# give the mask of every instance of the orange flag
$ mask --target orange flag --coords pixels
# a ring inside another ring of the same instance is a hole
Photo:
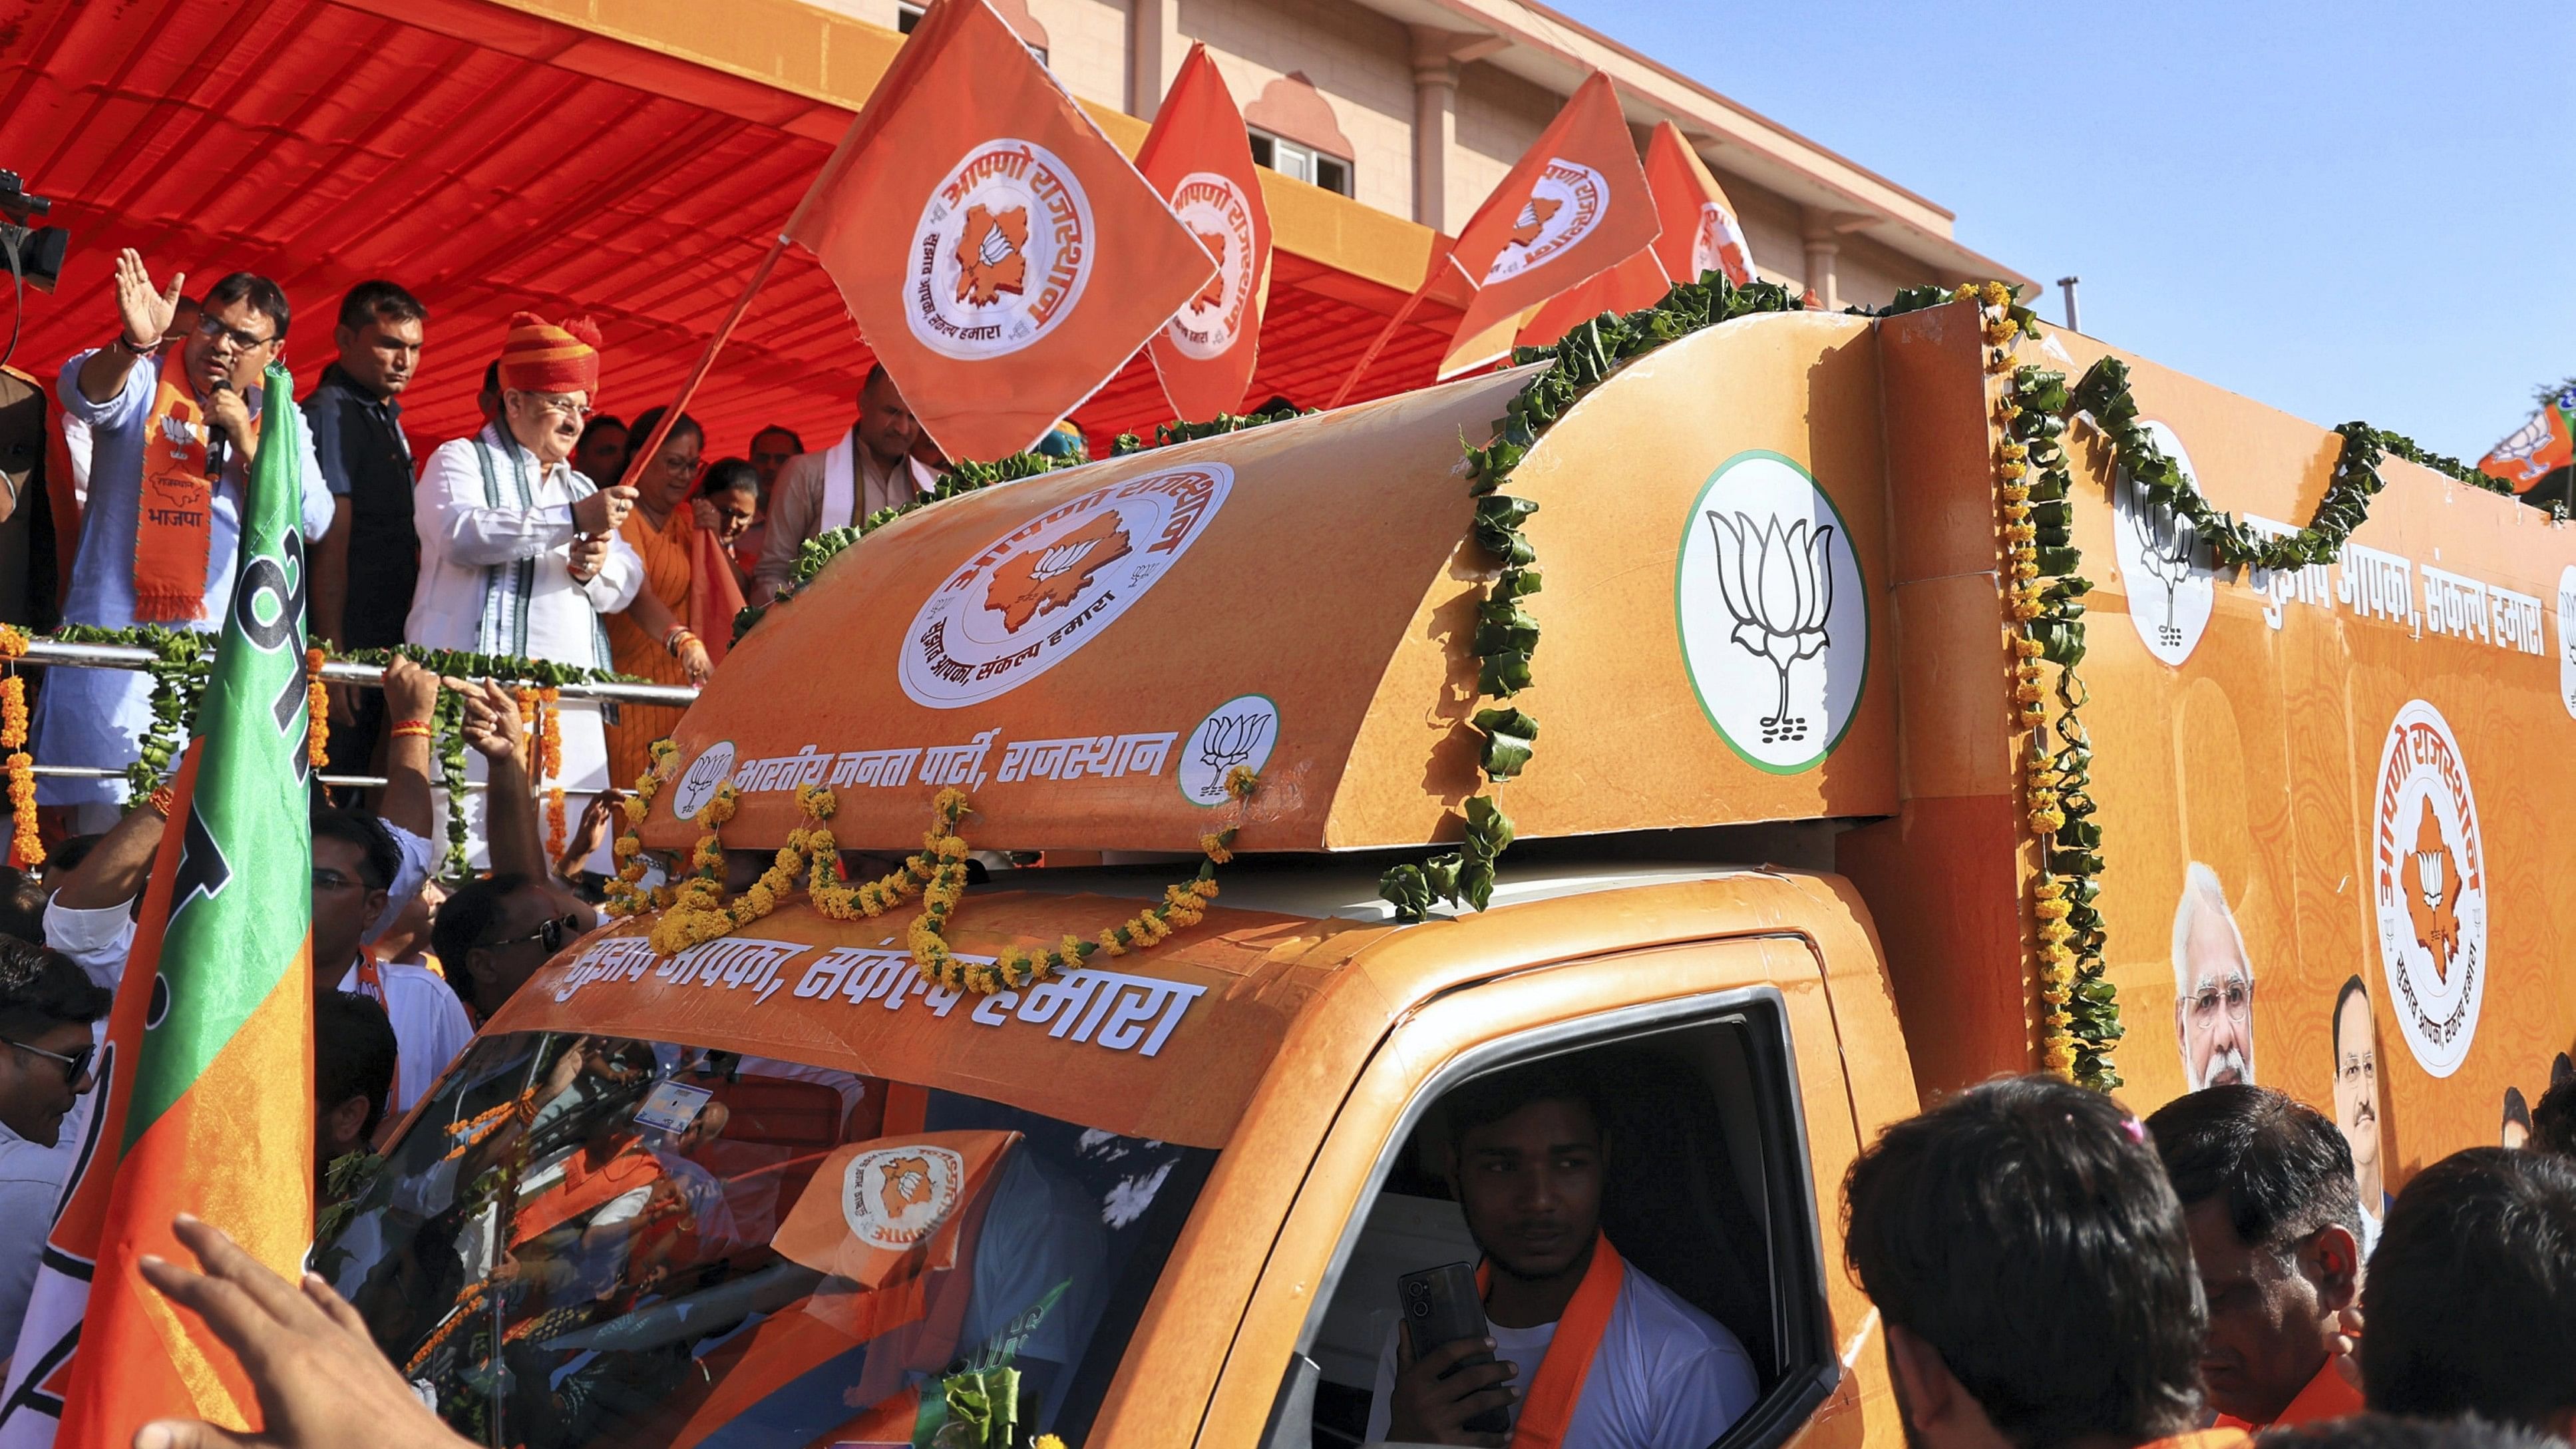
[[[1617,265],[1564,292],[1538,308],[1520,328],[1516,345],[1542,345],[1555,342],[1573,327],[1604,312],[1626,313],[1656,304],[1673,285],[1654,247],[1642,248]]]
[[[1718,270],[1739,286],[1756,280],[1747,243],[1734,211],[1721,186],[1672,122],[1663,120],[1654,128],[1647,151],[1644,169],[1663,229],[1654,247],[1667,273],[1676,281],[1696,281],[1705,271]]]
[[[781,1256],[813,1270],[843,1277],[870,1290],[883,1290],[925,1272],[955,1266],[960,1210],[972,1203],[1019,1133],[970,1130],[908,1134],[845,1145],[825,1157],[773,1236],[771,1245]]]
[[[1165,324],[1148,345],[1157,374],[1178,419],[1201,422],[1240,407],[1255,369],[1271,261],[1270,223],[1242,115],[1203,44],[1194,44],[1161,107],[1135,164],[1214,261],[1218,272]]]
[[[989,460],[1026,449],[1120,369],[1140,345],[1217,274],[1207,255],[1149,185],[984,0],[934,0],[790,222],[785,236],[818,256],[861,330],[933,440],[951,458]]]
[[[1597,71],[1583,84],[1461,231],[1450,259],[1478,289],[1455,333],[1438,375],[1449,377],[1505,354],[1530,309],[1616,265],[1656,239],[1660,224],[1611,80]]]

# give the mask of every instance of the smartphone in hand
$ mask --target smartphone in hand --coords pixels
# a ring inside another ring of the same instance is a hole
[[[1398,1286],[1399,1303],[1412,1354],[1417,1361],[1425,1355],[1460,1339],[1483,1340],[1489,1333],[1473,1266],[1462,1261],[1401,1276]],[[1475,1433],[1505,1433],[1511,1428],[1507,1411],[1493,1408],[1467,1420],[1463,1427]],[[1494,1362],[1491,1353],[1478,1352],[1464,1357],[1450,1373]]]

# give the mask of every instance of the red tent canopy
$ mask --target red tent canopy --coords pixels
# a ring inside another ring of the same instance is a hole
[[[895,47],[893,34],[783,0],[667,8],[660,35],[580,25],[499,0],[244,0],[216,6],[183,0],[0,0],[0,166],[17,170],[74,238],[57,294],[28,294],[16,364],[43,373],[113,334],[112,261],[118,247],[136,247],[161,279],[184,269],[192,294],[233,269],[275,277],[296,309],[286,357],[305,387],[334,353],[330,333],[339,298],[356,281],[383,276],[406,286],[432,311],[425,365],[403,402],[417,451],[474,427],[478,385],[512,311],[593,315],[607,337],[600,406],[624,418],[668,400]],[[1266,178],[1282,238],[1252,404],[1281,393],[1302,406],[1320,406],[1438,252],[1431,233],[1284,178]],[[848,425],[870,354],[819,265],[791,249],[690,409],[708,427],[710,455],[740,453],[762,424],[784,423],[816,447]],[[1146,433],[1171,415],[1143,352],[1075,415],[1099,450],[1119,431]],[[1429,303],[1398,333],[1353,401],[1428,383],[1457,309]],[[1143,124],[1094,111],[1131,150]],[[741,58],[768,46],[770,76]]]

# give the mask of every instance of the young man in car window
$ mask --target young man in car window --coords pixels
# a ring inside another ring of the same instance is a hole
[[[1502,1446],[1512,1435],[1470,1431],[1466,1421],[1495,1408],[1564,1449],[1696,1449],[1715,1441],[1758,1397],[1750,1356],[1727,1329],[1623,1260],[1601,1231],[1605,1146],[1589,1080],[1568,1064],[1542,1062],[1471,1082],[1443,1101],[1451,1148],[1447,1178],[1485,1261],[1479,1270],[1489,1337],[1457,1341],[1416,1357],[1400,1327],[1381,1357],[1367,1437],[1372,1441]],[[1461,1360],[1488,1352],[1494,1362],[1460,1369]]]

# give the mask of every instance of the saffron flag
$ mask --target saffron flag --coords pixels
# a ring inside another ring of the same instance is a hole
[[[1552,344],[1575,326],[1605,312],[1626,313],[1656,304],[1673,285],[1655,247],[1646,247],[1585,282],[1556,296],[1533,312],[1519,330],[1516,344],[1526,346]]]
[[[934,0],[790,222],[785,235],[819,257],[871,347],[932,439],[950,458],[988,460],[1025,450],[1088,397],[1218,273],[1201,244],[984,0]]]
[[[1577,91],[1461,231],[1449,259],[1477,288],[1438,372],[1444,379],[1505,354],[1529,311],[1652,244],[1660,231],[1656,211],[1613,86],[1606,74],[1595,72]]]
[[[1271,263],[1271,225],[1242,115],[1203,44],[1194,44],[1165,98],[1136,160],[1137,168],[1211,257],[1217,273],[1164,324],[1148,348],[1167,399],[1181,421],[1206,421],[1241,406],[1255,368]]]
[[[145,1253],[187,1262],[169,1229],[182,1211],[219,1226],[270,1269],[294,1278],[313,1229],[312,1014],[305,643],[306,567],[298,521],[302,421],[285,368],[266,369],[265,430],[246,495],[238,578],[195,725],[200,757],[189,799],[171,823],[152,897],[165,901],[157,959],[129,963],[111,1019],[122,1089],[90,1170],[112,1163],[113,1179],[96,1236],[95,1267],[63,1410],[59,1442],[82,1449],[124,1449],[141,1423],[173,1413],[244,1428],[257,1400],[235,1357],[140,1278],[135,1261]]]
[[[2547,397],[2521,428],[2494,446],[2478,463],[2479,471],[2507,483],[2518,494],[2531,492],[2555,472],[2576,466],[2576,386],[2568,386]]]
[[[975,1201],[1020,1134],[1005,1131],[967,1130],[908,1134],[845,1145],[825,1157],[771,1239],[773,1248],[782,1256],[811,1269],[847,1279],[865,1289],[883,1291],[923,1273],[955,1266],[960,1211]]]
[[[1696,281],[1708,270],[1722,271],[1736,286],[1748,285],[1756,279],[1747,242],[1734,210],[1720,185],[1672,121],[1659,122],[1649,140],[1644,168],[1663,230],[1654,247],[1667,273],[1676,281]]]

